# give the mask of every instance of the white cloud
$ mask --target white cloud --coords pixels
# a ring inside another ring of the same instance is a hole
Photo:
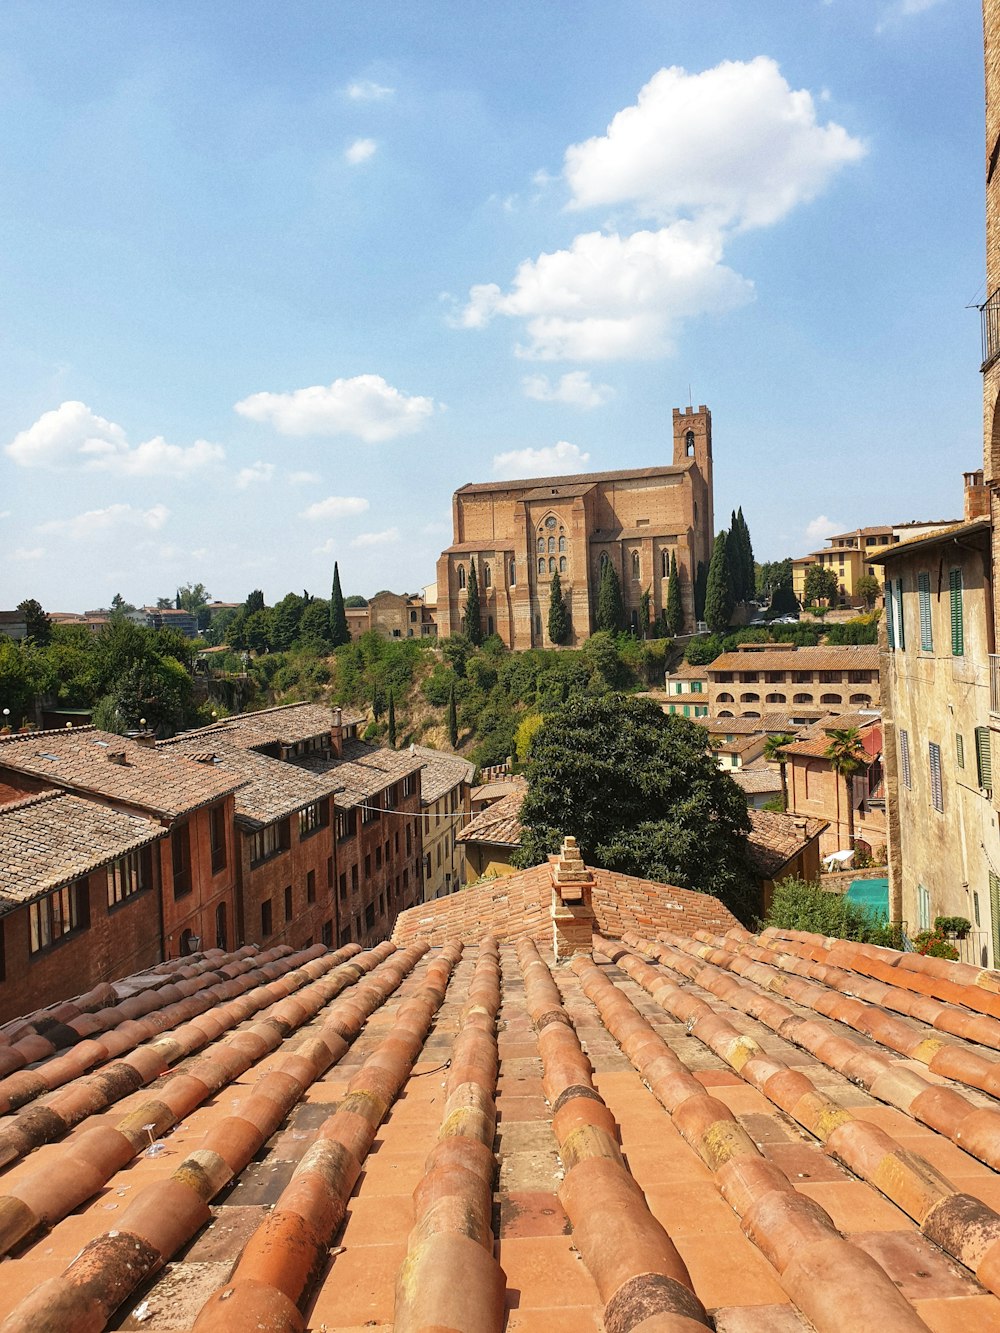
[[[845,531],[844,525],[836,520],[832,520],[825,515],[819,515],[810,521],[806,526],[805,531],[807,542],[817,544],[824,541],[829,537]]]
[[[58,534],[74,539],[87,539],[122,528],[132,527],[153,531],[161,530],[171,513],[164,505],[158,504],[145,511],[123,503],[118,503],[102,509],[88,511],[67,519],[54,519],[38,525],[37,532]]]
[[[313,554],[323,554],[327,555],[332,554],[341,549],[343,544],[341,540],[330,537],[320,546],[313,548]]]
[[[539,359],[601,360],[653,358],[671,352],[676,328],[685,317],[737,308],[752,298],[753,285],[722,264],[722,243],[719,234],[682,221],[657,231],[640,231],[626,237],[595,232],[577,236],[569,249],[542,255],[519,265],[511,290],[505,295],[495,283],[474,287],[459,322],[467,328],[484,327],[496,314],[524,319],[531,342],[517,350],[522,355]]]
[[[237,489],[245,489],[254,484],[271,482],[276,469],[274,464],[261,461],[256,461],[251,465],[240,470],[237,475],[236,482]]]
[[[587,371],[574,371],[561,376],[555,384],[551,383],[548,377],[542,374],[525,377],[521,383],[526,396],[537,401],[561,403],[585,409],[592,409],[607,403],[614,395],[614,389],[607,384],[593,385]]]
[[[493,471],[499,478],[508,479],[570,474],[582,470],[590,457],[589,453],[583,452],[574,444],[561,440],[552,446],[535,449],[531,447],[495,455],[493,459]]]
[[[366,374],[348,378],[340,378],[328,386],[313,386],[286,393],[258,392],[235,404],[235,410],[245,417],[271,425],[281,434],[294,436],[313,435],[352,435],[368,443],[383,442],[419,430],[436,409],[432,398],[408,395],[390,385],[379,375]]]
[[[358,80],[349,84],[345,90],[347,97],[355,101],[382,101],[393,97],[396,89],[376,83],[370,80]]]
[[[294,471],[288,474],[287,480],[290,485],[299,486],[320,484],[322,477],[317,473],[306,471]]]
[[[943,0],[898,0],[898,2],[889,6],[876,26],[876,33],[881,33],[898,20],[920,15],[939,5]]]
[[[661,69],[640,91],[636,104],[617,113],[606,134],[569,147],[565,156],[565,175],[572,192],[572,209],[626,205],[641,216],[667,222],[690,217],[718,226],[743,228],[772,225],[798,205],[816,197],[841,167],[864,156],[865,146],[835,122],[819,125],[811,92],[791,89],[774,60],[762,56],[747,62],[727,61],[698,74],[676,67]]]
[[[368,510],[370,506],[368,500],[360,497],[348,497],[332,496],[308,506],[302,513],[301,517],[311,520],[329,520],[357,515]]]
[[[351,546],[357,548],[368,547],[395,543],[400,540],[400,533],[398,527],[392,527],[382,531],[361,533],[351,540]]]
[[[161,436],[131,447],[121,426],[95,414],[84,402],[69,400],[42,415],[33,425],[18,434],[5,451],[19,466],[61,469],[79,465],[91,471],[105,471],[124,476],[184,478],[222,462],[226,453],[221,446],[200,439],[188,447],[167,444]]]
[[[40,560],[46,556],[46,548],[42,547],[27,548],[23,547],[18,547],[12,553],[11,558],[16,561],[21,562],[28,562]]]
[[[368,138],[358,138],[345,151],[344,156],[346,161],[352,165],[357,165],[365,162],[372,158],[377,150],[377,144],[375,140]]]

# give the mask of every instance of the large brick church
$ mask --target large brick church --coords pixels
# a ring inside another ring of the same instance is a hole
[[[637,627],[642,592],[649,590],[654,619],[666,605],[670,555],[676,552],[687,628],[694,628],[693,586],[699,562],[710,563],[714,533],[711,414],[706,406],[673,410],[673,460],[670,466],[464,485],[453,496],[453,543],[441,554],[437,566],[437,618],[440,637],[462,631],[470,561],[475,559],[480,595],[483,634],[497,633],[511,650],[551,646],[547,626],[552,573],[558,571],[572,622],[571,644],[580,645],[594,632],[597,594],[603,564],[610,560],[618,574],[629,619]]]

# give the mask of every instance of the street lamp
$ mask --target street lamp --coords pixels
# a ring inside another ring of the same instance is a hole
[[[10,711],[9,707],[4,707],[2,711],[4,729],[9,728]]]

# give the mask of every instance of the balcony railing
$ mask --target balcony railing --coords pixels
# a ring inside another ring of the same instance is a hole
[[[1000,654],[989,654],[990,683],[990,710],[991,716],[1000,717]]]
[[[981,372],[985,372],[1000,353],[1000,287],[992,293],[984,304],[979,307],[981,315],[982,349],[982,357]]]

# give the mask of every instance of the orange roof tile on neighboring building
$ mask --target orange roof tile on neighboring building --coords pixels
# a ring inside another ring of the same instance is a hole
[[[749,812],[751,823],[751,830],[747,838],[748,853],[752,867],[761,878],[772,879],[779,875],[788,863],[801,853],[829,825],[827,820],[803,817],[751,808]]]
[[[470,821],[455,837],[456,843],[481,843],[515,847],[520,845],[522,831],[520,819],[520,811],[527,789],[519,787],[490,804]]]
[[[807,670],[878,670],[878,649],[876,645],[831,645],[811,647],[779,647],[758,649],[754,644],[720,655],[706,669],[711,677],[720,672]]]

